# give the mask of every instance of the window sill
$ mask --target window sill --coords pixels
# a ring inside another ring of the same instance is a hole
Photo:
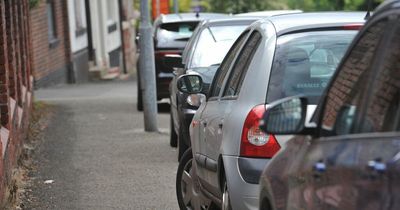
[[[78,37],[85,35],[87,33],[87,29],[83,27],[76,29],[75,32],[75,36]]]
[[[60,40],[56,38],[54,38],[50,40],[49,43],[49,48],[52,49],[56,48],[59,44],[60,42]]]

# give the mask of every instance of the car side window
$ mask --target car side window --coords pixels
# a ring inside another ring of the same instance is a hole
[[[258,31],[254,31],[250,36],[247,42],[239,54],[234,65],[230,74],[229,79],[225,88],[224,92],[223,97],[227,97],[230,98],[238,95],[243,81],[247,71],[250,63],[259,44],[261,40],[262,36]]]
[[[322,136],[341,135],[357,133],[358,128],[356,127],[362,119],[361,110],[367,99],[367,91],[374,72],[379,50],[380,43],[385,34],[385,29],[388,25],[388,20],[384,19],[377,22],[373,25],[360,37],[348,56],[345,59],[341,67],[340,71],[336,76],[327,93],[326,99],[323,110],[322,117],[321,132]]]
[[[229,51],[222,62],[218,70],[217,71],[212,83],[212,86],[209,93],[209,99],[211,99],[215,97],[218,97],[223,85],[224,79],[228,72],[232,63],[234,60],[242,45],[246,39],[249,32],[250,31],[246,31],[241,34]]]
[[[390,47],[386,48],[380,60],[377,68],[378,72],[370,86],[373,87],[370,95],[368,99],[368,103],[364,114],[365,118],[361,123],[359,128],[361,133],[381,132],[399,131],[400,111],[400,36],[400,28],[398,27],[389,39]]]

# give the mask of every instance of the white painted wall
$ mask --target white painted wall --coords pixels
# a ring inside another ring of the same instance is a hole
[[[84,0],[68,0],[68,12],[70,35],[71,47],[72,53],[74,53],[84,49],[88,47],[88,36],[87,32],[79,36],[76,35],[76,31],[78,28],[76,25],[76,18],[75,3],[79,3],[81,7],[81,16],[82,20],[83,28],[87,28],[85,5]]]
[[[108,53],[120,47],[121,47],[121,38],[119,21],[120,21],[119,17],[118,0],[90,0],[92,28],[92,32],[93,46],[96,52],[97,65],[102,66],[109,66],[109,57]],[[111,33],[108,32],[108,26],[115,23],[116,23],[117,29]],[[109,18],[110,14],[113,14],[111,19]]]

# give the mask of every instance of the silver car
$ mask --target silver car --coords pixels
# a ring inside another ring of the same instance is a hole
[[[289,136],[274,136],[263,133],[259,128],[259,122],[265,111],[265,105],[282,98],[301,94],[306,96],[310,103],[310,110],[314,108],[322,92],[329,81],[341,59],[358,30],[364,22],[365,13],[357,12],[337,12],[333,13],[313,13],[293,14],[271,17],[256,22],[243,32],[227,54],[216,73],[209,92],[193,118],[190,128],[191,144],[192,148],[183,156],[178,169],[177,178],[178,199],[181,209],[198,209],[212,207],[241,210],[248,209],[258,209],[259,199],[259,179],[262,171],[273,156],[284,146]],[[178,81],[178,87],[181,91],[193,94],[200,92],[202,87],[201,78],[195,75],[184,75]]]

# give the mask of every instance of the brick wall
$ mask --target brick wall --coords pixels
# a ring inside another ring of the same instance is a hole
[[[33,72],[35,83],[38,87],[50,85],[50,84],[67,82],[68,76],[68,70],[71,58],[70,51],[68,21],[67,1],[61,0],[50,0],[53,4],[56,40],[50,40],[48,33],[49,25],[48,21],[47,4],[48,1],[40,1],[39,5],[30,11],[30,20],[32,40],[33,58]]]
[[[15,196],[14,191],[9,187],[13,185],[12,175],[21,151],[23,139],[25,139],[27,134],[32,98],[32,94],[31,57],[31,44],[29,26],[29,17],[28,0],[0,0],[0,122],[0,198],[0,209],[3,209],[5,201]]]
[[[135,41],[136,35],[135,25],[134,25],[136,18],[134,15],[134,10],[133,3],[135,3],[131,0],[123,0],[122,3],[122,20],[123,41],[124,45],[123,48],[125,56],[125,64],[127,73],[134,74],[136,71],[136,64],[137,60],[136,51],[136,45]]]

